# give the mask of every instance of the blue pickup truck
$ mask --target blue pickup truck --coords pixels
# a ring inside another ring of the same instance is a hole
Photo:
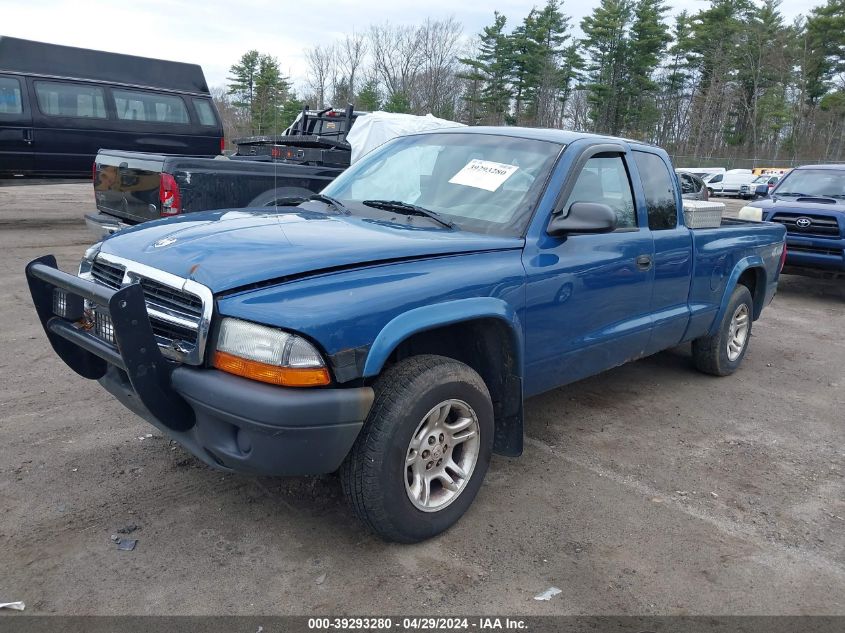
[[[397,138],[366,156],[312,199],[288,208],[214,211],[157,221],[119,231],[87,251],[77,275],[60,272],[52,255],[32,261],[25,269],[37,313],[55,352],[78,374],[97,381],[119,401],[173,438],[205,463],[223,470],[272,475],[340,472],[342,486],[358,516],[384,539],[413,543],[446,530],[468,509],[480,487],[493,452],[515,457],[523,451],[523,399],[688,341],[692,343],[692,361],[703,372],[723,376],[736,371],[747,349],[752,325],[775,294],[784,253],[784,226],[725,219],[713,228],[687,229],[678,182],[664,150],[620,139],[560,131],[512,128],[458,128]]]
[[[750,220],[775,222],[784,225],[787,231],[787,254],[784,272],[824,278],[845,278],[845,164],[828,165],[811,165],[795,168],[780,180],[770,195],[741,209],[739,217]]]

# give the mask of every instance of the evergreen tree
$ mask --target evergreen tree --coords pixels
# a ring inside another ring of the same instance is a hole
[[[411,113],[411,108],[410,99],[406,93],[402,91],[398,91],[393,93],[383,106],[383,110],[387,112],[402,113]]]
[[[537,45],[534,47],[537,57],[536,63],[531,65],[534,74],[528,78],[532,89],[533,101],[527,104],[527,113],[536,125],[553,126],[558,122],[559,107],[565,102],[576,69],[580,60],[574,55],[575,49],[565,46],[570,37],[569,32],[569,18],[563,14],[559,0],[547,0],[546,5],[534,14],[529,35]]]
[[[241,109],[248,123],[252,134],[271,134],[286,128],[282,123],[282,108],[287,98],[290,85],[286,77],[281,74],[277,59],[253,50],[244,54],[239,62],[229,69],[233,76],[229,78],[228,93],[234,97],[233,105]]]
[[[543,63],[543,53],[541,44],[536,40],[538,9],[532,9],[521,25],[515,28],[508,38],[510,45],[510,70],[509,77],[513,100],[513,120],[516,125],[524,124],[525,110],[529,110],[529,117],[536,94]]]
[[[654,80],[654,74],[670,40],[664,18],[667,8],[662,0],[638,0],[633,11],[633,20],[627,45],[625,91],[623,108],[625,120],[624,128],[629,134],[640,137],[647,137],[649,131],[653,129],[659,116],[655,102],[658,85]]]
[[[380,109],[381,105],[377,82],[373,80],[369,80],[363,85],[355,100],[355,105],[356,109],[366,111],[376,111]]]
[[[816,103],[832,87],[838,76],[840,89],[845,85],[842,75],[845,74],[845,0],[828,0],[824,6],[813,8],[806,24],[806,30],[809,47],[809,83],[807,99],[811,103]]]
[[[282,122],[282,109],[286,100],[290,86],[288,80],[280,72],[278,61],[274,57],[262,54],[259,58],[259,68],[255,80],[255,95],[252,111],[252,125],[256,134],[271,134],[278,133],[286,127]]]
[[[624,108],[619,96],[625,90],[626,62],[628,51],[627,30],[631,22],[633,7],[630,0],[601,0],[600,4],[591,14],[582,20],[581,27],[586,37],[582,43],[589,60],[586,66],[586,80],[584,87],[587,92],[587,100],[590,107],[590,118],[596,131],[612,134],[621,133],[625,117]]]
[[[692,84],[692,75],[687,59],[691,49],[691,17],[684,11],[676,16],[671,38],[671,44],[664,59],[665,70],[660,85],[659,109],[661,113],[657,128],[655,141],[660,145],[681,144],[685,136],[689,86]]]
[[[258,74],[260,53],[256,50],[251,50],[244,54],[238,63],[231,66],[230,71],[232,76],[228,78],[228,94],[234,96],[233,105],[243,109],[249,116],[254,99],[256,74]]]
[[[496,126],[504,123],[508,114],[511,97],[511,89],[509,83],[509,75],[511,58],[510,41],[505,33],[506,17],[495,12],[493,24],[484,28],[479,36],[478,53],[475,58],[464,58],[460,60],[467,68],[460,76],[464,79],[479,84],[480,88],[469,97],[471,111],[476,112],[475,122],[482,121]]]
[[[290,93],[281,108],[279,115],[279,130],[282,131],[291,125],[306,105],[304,101],[300,100],[295,93]]]

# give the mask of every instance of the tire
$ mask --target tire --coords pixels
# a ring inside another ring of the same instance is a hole
[[[733,291],[717,331],[714,335],[695,339],[692,343],[693,360],[697,369],[705,373],[718,376],[726,376],[735,372],[741,363],[746,353],[751,336],[753,313],[753,298],[748,288],[740,283]],[[744,313],[745,321],[734,330],[734,318],[741,318]],[[736,335],[740,334],[740,329],[744,329],[741,346],[737,344]]]
[[[463,515],[472,503],[482,483],[492,455],[494,423],[493,409],[488,389],[479,375],[467,365],[446,357],[430,355],[419,355],[403,360],[387,370],[374,385],[375,399],[367,420],[340,470],[343,491],[357,516],[375,533],[387,540],[405,543],[414,543],[430,538],[448,529]],[[477,430],[476,437],[459,430],[451,441],[448,429],[433,423],[447,410],[445,423],[457,427],[475,418],[468,428]],[[448,490],[436,473],[444,469],[458,491]],[[463,467],[463,478],[450,468],[450,463]],[[423,509],[422,491],[427,488],[428,509]],[[416,483],[432,476],[430,485]],[[430,463],[432,471],[422,470]],[[435,461],[438,457],[445,465]]]
[[[257,196],[247,204],[245,208],[273,207],[277,199],[287,198],[302,197],[307,198],[313,195],[314,191],[299,187],[282,187],[265,192]]]

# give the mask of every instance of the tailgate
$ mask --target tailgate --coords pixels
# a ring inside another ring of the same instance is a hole
[[[135,223],[161,218],[159,193],[161,173],[164,162],[164,156],[131,152],[101,152],[96,156],[94,179],[94,184],[96,204],[99,211]]]

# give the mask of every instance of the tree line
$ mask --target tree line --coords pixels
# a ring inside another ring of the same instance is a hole
[[[432,114],[470,124],[542,126],[619,135],[661,145],[684,162],[745,158],[780,162],[845,161],[845,0],[830,0],[788,23],[780,10],[779,0],[714,0],[696,13],[684,12],[670,18],[665,0],[603,0],[581,23],[578,37],[560,0],[547,0],[545,6],[532,8],[522,20],[512,24],[498,12],[477,36],[465,36],[461,24],[452,18],[427,20],[416,27],[385,23],[306,50],[307,76],[298,96],[274,58],[251,51],[232,67],[228,87],[217,92],[218,106],[246,132],[266,133],[283,129],[306,102],[313,107],[354,103],[357,109]]]

